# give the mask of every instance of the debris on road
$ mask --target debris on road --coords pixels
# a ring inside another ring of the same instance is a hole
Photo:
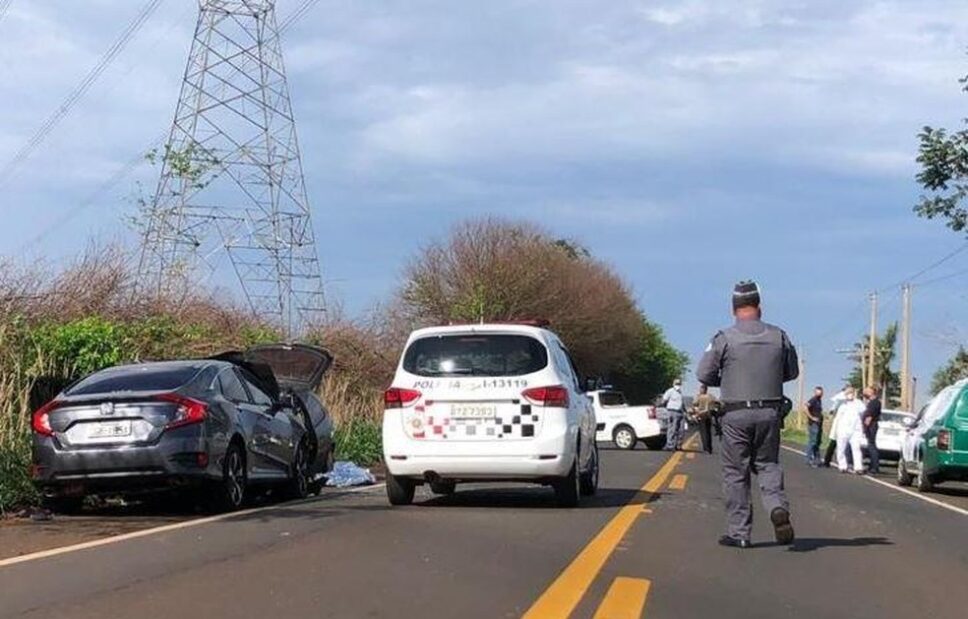
[[[339,488],[374,484],[376,480],[374,476],[368,468],[361,467],[353,462],[345,461],[338,461],[334,463],[332,471],[327,476],[326,486]]]

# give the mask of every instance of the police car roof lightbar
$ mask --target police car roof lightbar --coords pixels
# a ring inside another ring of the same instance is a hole
[[[551,324],[549,320],[545,319],[521,319],[519,320],[501,320],[477,322],[469,322],[451,321],[447,323],[447,326],[471,326],[485,324],[508,325],[512,325],[529,326],[541,328],[548,328]]]

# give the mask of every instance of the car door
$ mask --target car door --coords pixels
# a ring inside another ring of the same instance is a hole
[[[556,342],[560,355],[565,360],[565,366],[561,371],[569,378],[565,382],[571,393],[571,397],[576,407],[577,420],[581,437],[580,443],[582,452],[579,456],[583,469],[588,460],[595,443],[596,421],[594,407],[591,401],[585,394],[582,389],[577,369],[566,348],[562,344]]]
[[[295,448],[296,432],[291,419],[258,384],[258,380],[243,370],[236,369],[250,397],[250,408],[256,414],[253,432],[253,442],[256,443],[270,470],[270,474],[287,476]]]

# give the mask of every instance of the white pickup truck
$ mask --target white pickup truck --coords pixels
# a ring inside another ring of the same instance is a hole
[[[661,449],[665,443],[665,430],[655,406],[629,406],[624,395],[621,391],[603,390],[586,392],[593,402],[598,429],[595,439],[599,442],[612,441],[619,449],[634,449],[638,441],[642,441],[649,449]]]

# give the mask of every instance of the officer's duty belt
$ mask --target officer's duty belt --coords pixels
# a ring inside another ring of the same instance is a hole
[[[775,399],[753,400],[727,402],[723,403],[721,411],[725,413],[737,410],[773,409],[778,410],[783,406],[783,398]]]

